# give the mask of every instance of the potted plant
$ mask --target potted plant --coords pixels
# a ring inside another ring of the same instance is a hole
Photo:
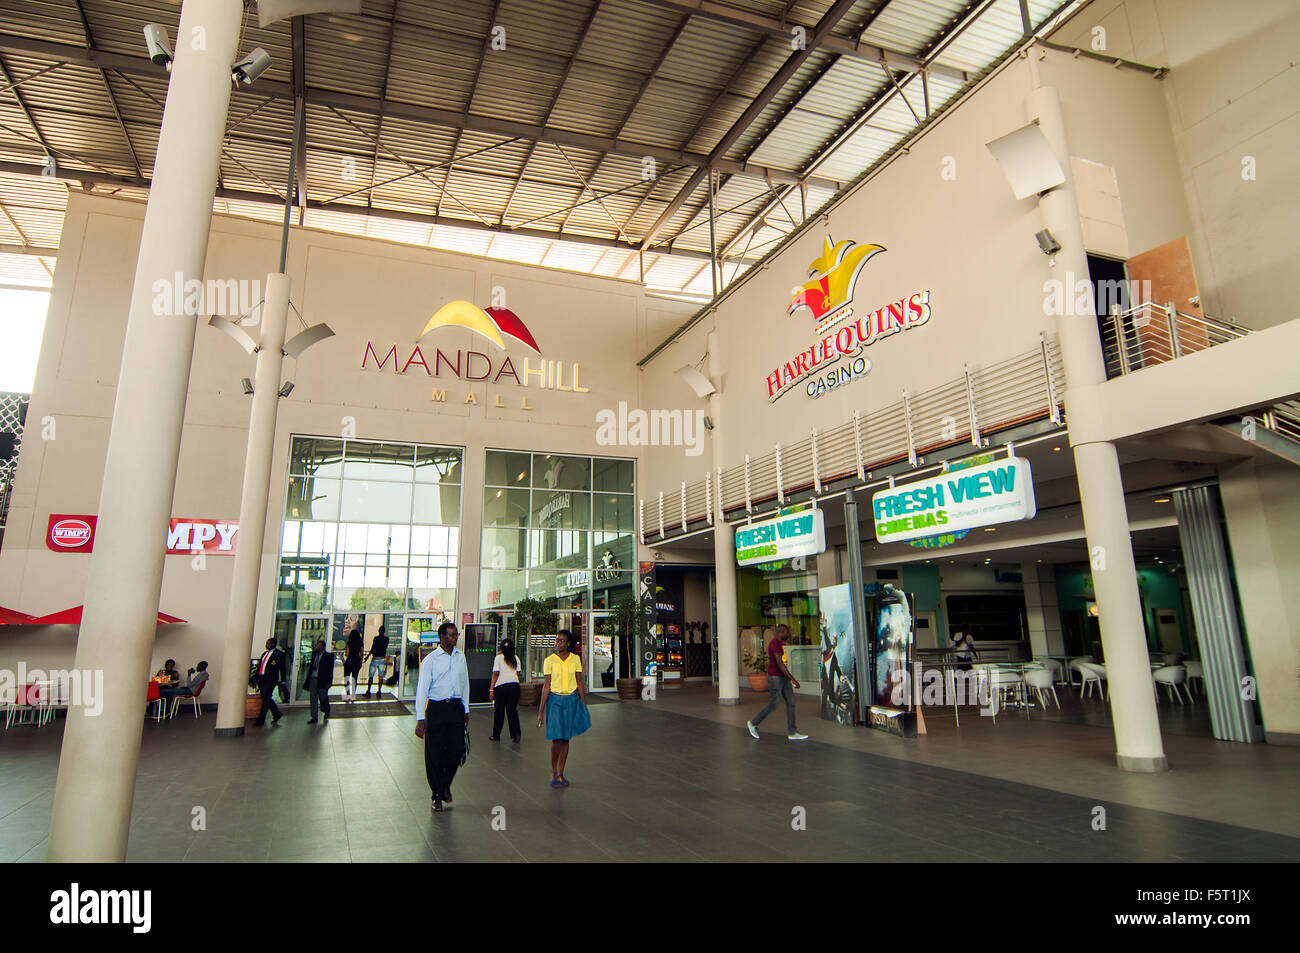
[[[635,700],[641,698],[641,680],[636,674],[636,661],[635,657],[636,635],[642,619],[643,608],[639,599],[634,595],[628,595],[616,604],[611,615],[611,623],[614,629],[618,643],[619,671],[616,686],[619,698],[626,700]]]
[[[752,690],[759,692],[766,691],[768,687],[768,677],[767,673],[768,661],[767,653],[764,647],[760,647],[756,650],[746,650],[743,659],[746,670],[746,674]]]
[[[514,608],[513,619],[517,643],[520,636],[524,636],[526,645],[525,658],[530,657],[531,635],[553,629],[555,624],[554,615],[545,601],[525,596],[517,601]],[[542,684],[540,681],[525,680],[531,673],[525,670],[521,679],[519,705],[534,706],[539,704]]]

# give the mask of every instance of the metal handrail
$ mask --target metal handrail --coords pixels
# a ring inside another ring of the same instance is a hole
[[[1131,317],[1148,310],[1160,311],[1166,317],[1175,316],[1202,323],[1208,327],[1214,327],[1227,333],[1234,337],[1243,337],[1253,332],[1253,329],[1238,324],[1229,320],[1209,315],[1195,315],[1152,301],[1148,301],[1135,305],[1124,311],[1112,312],[1112,316]]]
[[[899,399],[885,406],[861,410],[843,424],[782,443],[769,452],[750,453],[742,463],[709,472],[695,483],[679,484],[661,494],[654,490],[641,501],[641,535],[643,545],[688,531],[691,524],[716,521],[729,512],[751,513],[789,499],[792,494],[809,491],[819,495],[825,486],[846,478],[871,477],[871,471],[900,463],[923,464],[925,455],[941,449],[969,446],[988,446],[987,435],[1035,420],[1061,422],[1065,375],[1056,338],[1043,334],[1035,349],[982,368],[964,368],[961,377],[924,391],[899,392]]]

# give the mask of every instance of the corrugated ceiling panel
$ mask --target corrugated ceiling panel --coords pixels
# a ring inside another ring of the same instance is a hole
[[[378,18],[350,15],[308,16],[304,21],[304,46],[307,74],[313,87],[377,97],[381,95],[386,87],[390,26]]]
[[[548,123],[550,127],[603,136],[614,137],[619,133],[629,106],[644,79],[641,75],[616,68],[586,63],[577,63],[571,72],[551,113]]]
[[[477,255],[484,255],[493,236],[487,233],[440,224],[435,227],[431,244],[435,248]]]
[[[612,69],[626,71],[641,80],[654,65],[684,12],[658,8],[640,0],[604,0],[586,36],[582,48],[582,59]]]
[[[51,273],[55,267],[55,260],[20,254],[0,254],[0,282],[12,285],[19,285],[36,289],[48,289],[52,283]]]
[[[592,246],[580,245],[572,242],[556,241],[552,246],[540,263],[544,266],[587,274],[591,273],[592,268],[602,255],[604,250]]]
[[[1007,49],[1020,42],[1022,35],[1022,21],[1018,0],[1000,0],[985,13],[942,51],[935,61],[941,64],[971,71],[981,71]]]
[[[784,118],[755,151],[752,156],[753,161],[761,164],[793,169],[802,167],[809,161],[821,145],[838,131],[843,123],[838,119],[796,108]]]
[[[459,37],[399,23],[395,30],[388,88],[389,99],[458,111],[465,109],[470,99],[482,43],[468,42]]]
[[[870,27],[863,38],[866,42],[914,55],[922,53],[968,5],[968,0],[892,0]]]

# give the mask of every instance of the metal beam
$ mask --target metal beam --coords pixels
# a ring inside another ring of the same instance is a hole
[[[837,0],[823,16],[807,39],[806,49],[794,51],[791,55],[709,153],[706,163],[692,175],[642,239],[640,246],[643,250],[649,247],[667,222],[696,189],[710,168],[729,172],[719,164],[723,156],[786,85],[815,49],[820,42],[849,10],[855,5],[856,0]]]
[[[107,94],[115,117],[131,156],[137,175],[143,175],[143,169],[140,163],[135,149],[126,127],[125,122],[105,70],[101,68],[98,71]],[[88,47],[93,50],[95,45],[91,29],[82,4],[81,0],[75,0],[75,6],[81,22]]]
[[[294,16],[291,23],[292,61],[292,82],[294,94],[294,152],[296,167],[294,174],[300,226],[303,221],[308,191],[307,168],[307,152],[305,58],[305,29],[303,16]],[[287,197],[292,201],[294,196]]]
[[[812,34],[815,29],[807,25],[762,15],[711,0],[641,0],[657,7],[683,11],[713,21],[744,28],[789,41],[796,27],[800,27]],[[863,42],[827,33],[815,41],[809,36],[808,49],[841,54],[878,63],[885,60],[895,68],[909,70],[920,69],[921,63],[917,57],[900,51]],[[963,83],[971,78],[969,73],[950,67],[937,67],[932,72]]]
[[[517,138],[556,143],[596,152],[620,155],[639,160],[646,157],[672,164],[701,169],[710,164],[709,155],[623,139],[555,129],[538,124],[489,118],[462,112],[307,86],[304,94],[308,105],[331,106],[369,117],[399,118],[426,124],[508,138]],[[72,65],[111,69],[121,73],[165,79],[166,73],[146,57],[125,55],[0,33],[0,53],[17,53],[48,58]],[[716,171],[785,183],[799,181],[797,174],[786,170],[715,158],[712,163]],[[292,84],[260,78],[251,90],[258,95],[292,102],[294,95]],[[845,184],[841,181],[816,177],[809,183],[837,191]],[[235,96],[247,95],[241,86]]]
[[[561,233],[543,229],[517,228],[504,231],[480,222],[401,210],[309,200],[307,209],[431,225],[440,224],[462,229],[500,235],[520,235],[553,241],[557,240],[604,248],[615,248],[630,254],[636,247],[616,239]],[[59,171],[55,179],[121,188],[149,190],[150,179],[74,170]],[[282,199],[274,195],[219,187],[214,196],[219,199],[282,207]],[[0,160],[0,173],[35,176],[50,181],[43,173],[44,166]],[[670,253],[675,257],[707,261],[709,252],[684,249]],[[743,259],[748,264],[756,263],[757,258]]]

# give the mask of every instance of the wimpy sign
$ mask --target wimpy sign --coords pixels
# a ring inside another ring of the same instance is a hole
[[[196,518],[171,518],[165,542],[165,552],[170,555],[206,553],[221,555],[233,555],[236,551],[237,536],[239,525],[238,520],[219,520]],[[47,549],[57,552],[92,552],[97,529],[96,516],[50,514],[46,538]]]

